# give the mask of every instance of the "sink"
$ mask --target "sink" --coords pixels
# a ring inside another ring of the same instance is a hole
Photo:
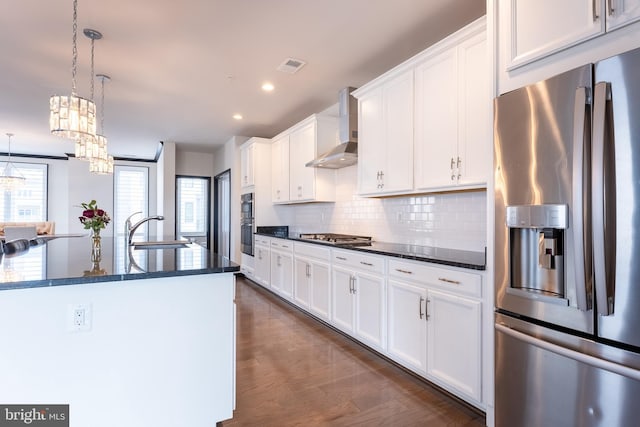
[[[168,249],[187,248],[189,241],[179,240],[164,240],[162,241],[152,241],[132,242],[131,246],[135,249]]]

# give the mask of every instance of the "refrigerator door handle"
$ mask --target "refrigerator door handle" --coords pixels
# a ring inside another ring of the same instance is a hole
[[[588,164],[585,160],[585,143],[588,109],[588,89],[584,87],[578,87],[575,93],[574,118],[572,180],[573,184],[572,193],[572,212],[574,255],[576,294],[576,305],[579,310],[586,311],[591,309],[592,294],[591,269],[591,248],[589,244],[588,233],[585,227],[589,224],[588,211],[585,207],[584,195],[589,193],[585,189],[589,182],[584,180],[588,175]]]
[[[607,316],[613,314],[612,300],[613,296],[608,293],[608,289],[614,289],[613,283],[607,285],[607,260],[605,234],[605,160],[604,147],[605,141],[607,101],[610,100],[611,93],[610,82],[600,82],[595,85],[594,96],[593,123],[593,136],[592,159],[593,166],[592,181],[592,189],[593,253],[594,277],[596,296],[597,313],[603,316]]]

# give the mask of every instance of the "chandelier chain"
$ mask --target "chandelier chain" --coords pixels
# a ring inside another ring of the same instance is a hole
[[[95,40],[92,36],[91,41],[91,64],[90,89],[90,98],[92,102],[94,99],[94,82],[95,78],[94,69],[94,48]]]
[[[102,135],[106,135],[104,127],[104,96],[105,78],[104,75],[101,79],[101,93],[100,114],[100,126],[102,134]]]
[[[7,163],[10,163],[11,151],[11,139],[14,134],[12,133],[6,133],[6,134],[8,137],[8,159]]]
[[[77,47],[77,0],[74,0],[73,5],[73,28],[72,47],[73,51],[72,60],[72,95],[76,95],[76,80],[77,58],[78,54]]]

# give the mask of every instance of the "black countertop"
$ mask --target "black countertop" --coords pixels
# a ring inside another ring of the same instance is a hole
[[[435,247],[383,242],[373,241],[371,245],[365,246],[338,245],[305,239],[301,239],[298,234],[289,234],[285,239],[334,247],[338,248],[396,257],[404,259],[434,263],[444,265],[477,270],[486,270],[486,252],[478,252]],[[281,236],[274,236],[268,233],[255,233],[257,234],[272,237],[285,238]]]
[[[129,255],[121,237],[116,240],[112,237],[102,237],[101,261],[97,263],[91,262],[91,238],[86,237],[59,238],[31,246],[27,251],[11,255],[4,254],[0,259],[0,290],[16,289],[139,279],[231,272],[238,272],[241,267],[227,259],[192,242],[185,248],[171,249],[131,249]]]

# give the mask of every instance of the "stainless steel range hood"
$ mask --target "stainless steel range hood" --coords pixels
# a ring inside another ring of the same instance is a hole
[[[307,163],[306,167],[320,167],[330,169],[336,169],[353,165],[357,163],[357,141],[358,137],[357,124],[357,100],[349,94],[356,88],[346,87],[339,92],[339,135],[341,143],[328,152],[324,153],[317,158]]]

